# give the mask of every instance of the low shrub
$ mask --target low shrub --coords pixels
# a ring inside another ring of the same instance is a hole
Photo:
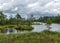
[[[9,25],[8,28],[15,28],[17,26],[13,25]]]
[[[21,31],[26,30],[30,31],[34,28],[33,27],[25,25],[19,25],[21,26],[17,26],[16,29],[19,30],[23,30]]]
[[[7,28],[15,28],[17,26],[15,25],[3,25],[5,26],[0,26],[0,30]]]
[[[4,29],[4,27],[0,26],[0,30]]]

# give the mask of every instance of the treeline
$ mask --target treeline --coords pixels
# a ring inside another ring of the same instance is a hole
[[[20,14],[18,12],[15,16],[14,18],[11,14],[10,17],[7,18],[7,14],[6,16],[3,12],[0,12],[0,25],[24,25],[22,24],[30,25],[31,24],[33,19],[32,20],[33,16],[32,14],[29,19],[22,18]]]
[[[48,17],[52,22],[53,23],[60,23],[60,15],[56,16],[47,16],[41,17],[37,19],[35,18],[33,14],[29,15],[31,16],[26,19],[21,17],[22,16],[18,13],[13,17],[11,14],[10,17],[7,18],[7,14],[6,16],[3,12],[0,12],[0,25],[11,25],[9,24],[14,25],[24,25],[22,24],[26,25],[30,25],[34,22],[45,22],[46,24]]]
[[[37,20],[40,22],[45,22],[46,23],[48,18],[51,18],[49,19],[53,22],[51,23],[60,23],[60,15],[56,16],[47,16],[41,17]]]

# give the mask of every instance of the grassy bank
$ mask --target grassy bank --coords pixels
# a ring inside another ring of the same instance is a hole
[[[30,31],[34,28],[32,26],[24,25],[18,25],[20,26],[14,25],[2,25],[4,26],[0,26],[0,30],[2,30],[8,28],[15,28],[16,30],[20,30],[24,31],[25,30]]]
[[[6,35],[0,34],[0,43],[60,43],[60,33],[56,32],[52,32],[44,31],[39,33],[35,32],[28,33],[18,34],[12,34]]]

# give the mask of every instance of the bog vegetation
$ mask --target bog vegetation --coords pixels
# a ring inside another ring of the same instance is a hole
[[[20,16],[22,15],[18,13],[13,17],[11,14],[8,18],[7,16],[8,15],[6,15],[2,12],[0,10],[0,30],[8,27],[9,29],[9,27],[13,27],[17,29],[23,30],[26,29],[24,30],[29,30],[33,29],[34,28],[30,26],[33,24],[34,25],[33,21],[34,22],[42,22],[46,23],[46,25],[48,28],[49,31],[51,29],[50,25],[53,23],[60,23],[60,15],[56,16],[47,16],[41,17],[37,19],[35,18],[33,14],[32,14],[28,17],[26,18],[28,19],[26,19]],[[30,29],[30,28],[31,28],[32,29]]]
[[[48,16],[50,17],[47,16],[41,17],[37,19],[33,17],[33,14],[31,15],[30,16],[28,19],[22,18],[20,14],[18,12],[13,18],[12,14],[10,17],[6,17],[8,16],[6,15],[2,12],[0,12],[0,30],[7,28],[14,28],[18,30],[24,31],[25,30],[30,31],[34,28],[31,26],[33,24],[34,26],[33,22],[42,22],[46,23],[46,25],[48,29],[49,30],[45,30],[41,32],[37,33],[38,32],[34,32],[30,33],[32,32],[28,33],[18,34],[19,33],[15,34],[8,34],[10,35],[2,34],[0,32],[0,43],[60,43],[60,33],[58,32],[54,32],[50,31],[51,27],[49,26],[53,23],[60,23],[60,16],[59,15],[57,16]]]
[[[58,32],[51,32],[44,30],[46,31],[38,32],[40,33],[35,32],[31,33],[33,32],[28,33],[18,34],[11,34],[7,35],[3,34],[0,34],[0,43],[60,43],[60,33]]]
[[[33,29],[33,27],[31,25],[33,21],[34,20],[30,18],[33,18],[32,14],[31,17],[28,19],[26,19],[22,18],[20,14],[18,12],[15,16],[14,18],[11,14],[10,17],[6,17],[8,16],[6,15],[2,12],[0,12],[0,30],[7,28],[14,28],[18,30],[28,30],[29,31]],[[31,22],[31,20],[32,20],[32,21]]]

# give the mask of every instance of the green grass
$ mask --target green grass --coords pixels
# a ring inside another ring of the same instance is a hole
[[[22,25],[16,26],[18,25],[3,25],[5,26],[0,26],[0,30],[7,28],[15,28],[15,29],[24,31],[25,30],[30,31],[34,28],[32,26]]]
[[[25,30],[30,31],[34,28],[32,26],[22,25],[19,26],[15,28],[18,30],[20,30],[24,31]]]
[[[41,32],[38,32],[40,33],[34,32],[32,32],[20,34],[10,34],[8,35],[0,34],[0,43],[60,43],[60,33],[58,32],[52,32],[45,31]]]
[[[17,26],[15,25],[0,25],[0,30],[7,28],[11,28]]]

